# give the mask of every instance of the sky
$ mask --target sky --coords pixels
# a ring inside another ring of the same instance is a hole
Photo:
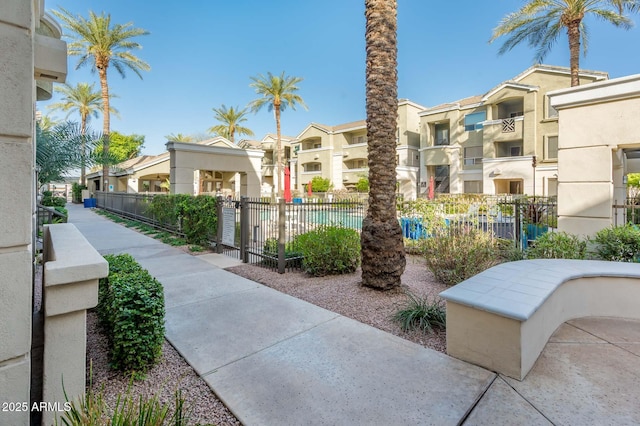
[[[109,13],[115,23],[132,22],[135,27],[147,30],[150,34],[136,39],[144,48],[133,52],[152,67],[141,79],[129,70],[123,80],[113,67],[109,69],[109,89],[117,96],[111,104],[120,111],[120,118],[111,116],[111,129],[127,134],[135,133],[145,136],[144,154],[159,154],[165,150],[166,134],[204,134],[216,123],[212,109],[223,105],[243,108],[258,96],[250,85],[250,77],[269,72],[303,78],[298,92],[309,108],[285,109],[281,121],[283,135],[298,136],[311,122],[334,125],[365,119],[365,34],[364,0],[185,0],[181,1],[99,0],[46,0],[47,10],[63,8],[86,17],[89,11]],[[501,40],[488,44],[493,29],[506,14],[517,10],[524,4],[523,0],[462,0],[455,3],[431,0],[398,0],[398,96],[427,107],[485,93],[501,82],[512,78],[533,64],[535,51],[524,44],[498,56]],[[580,68],[608,72],[611,78],[640,73],[640,14],[632,18],[639,23],[630,30],[619,29],[590,17],[585,21],[589,28],[588,56],[581,57]],[[274,116],[266,107],[256,113],[250,112],[244,125],[254,131],[256,140],[276,131]],[[98,76],[87,66],[76,70],[78,57],[69,57],[68,83],[93,82],[99,90]],[[567,38],[563,35],[542,63],[568,67],[569,59]],[[48,110],[47,105],[60,100],[55,96],[51,101],[38,102],[38,109],[58,119],[65,118],[65,114]],[[102,130],[101,117],[89,123],[92,130]]]

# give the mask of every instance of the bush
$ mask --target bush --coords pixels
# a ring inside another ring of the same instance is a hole
[[[110,364],[114,369],[143,373],[156,362],[161,354],[164,337],[164,297],[162,285],[145,270],[128,254],[112,256],[105,256],[111,268],[108,277],[100,280],[99,290],[98,315],[109,339],[110,355]]]
[[[207,245],[208,241],[214,240],[217,230],[217,198],[206,195],[200,195],[196,196],[185,194],[174,194],[170,195],[156,195],[147,208],[147,213],[151,215],[164,226],[176,229],[180,229],[185,234],[186,242],[190,244]]]
[[[103,396],[103,390],[96,394],[90,387],[86,394],[78,400],[69,401],[65,390],[66,405],[67,409],[54,421],[56,426],[60,424],[70,426],[94,426],[111,425],[115,426],[134,425],[187,425],[189,420],[189,411],[186,407],[185,400],[180,390],[174,391],[174,404],[162,403],[157,394],[151,396],[137,397],[133,395],[131,384],[126,392],[118,394],[114,405],[108,403]]]
[[[429,332],[433,332],[435,328],[446,328],[446,310],[444,302],[440,299],[434,297],[431,301],[428,296],[421,298],[407,291],[408,302],[406,306],[395,313],[393,319],[400,323],[401,328],[405,331],[413,330],[417,328],[423,331]]]
[[[76,182],[75,181],[72,185],[72,202],[75,203],[81,203],[83,202],[82,197],[82,190],[86,190],[87,186],[86,185],[82,185]]]
[[[303,256],[303,269],[308,273],[315,276],[342,274],[355,272],[360,263],[360,235],[353,229],[331,226],[322,226],[315,230],[298,236],[294,242],[294,246]]]
[[[315,192],[327,192],[331,187],[331,181],[327,178],[323,178],[319,176],[314,176],[311,181],[312,191]]]
[[[563,232],[547,232],[538,237],[526,251],[526,257],[530,259],[538,258],[547,259],[585,259],[587,245],[586,241],[582,241],[579,237]]]
[[[503,254],[503,244],[500,240],[492,238],[489,234],[474,228],[454,228],[442,234],[428,239],[425,245],[425,255],[427,265],[439,281],[449,286],[457,284],[495,265],[504,261]]]
[[[43,191],[41,203],[43,206],[54,207],[65,207],[66,203],[66,199],[64,197],[54,196],[51,191]]]
[[[608,228],[600,230],[596,235],[594,239],[596,246],[595,250],[598,257],[604,260],[612,261],[633,262],[639,262],[640,248],[640,230],[634,225],[628,224],[623,226]]]

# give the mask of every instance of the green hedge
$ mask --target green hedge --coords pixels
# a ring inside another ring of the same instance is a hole
[[[292,245],[295,249],[303,255],[303,269],[308,273],[315,276],[342,274],[355,272],[360,263],[361,258],[360,247],[360,236],[354,229],[331,226],[322,226],[315,230],[298,236]]]
[[[165,312],[163,286],[145,270],[128,254],[104,256],[109,264],[110,271],[108,277],[100,280],[99,290],[98,315],[109,339],[110,361],[112,368],[127,372],[143,373],[155,363],[161,355],[164,338],[164,316]]]
[[[640,262],[640,230],[636,225],[628,224],[627,225],[602,229],[598,232],[593,240],[596,244],[596,253],[599,258],[610,261],[635,262]]]
[[[164,226],[180,229],[185,235],[188,244],[193,244],[206,245],[209,241],[214,239],[217,231],[217,198],[206,195],[173,194],[169,195],[156,195],[148,206],[147,213],[151,215]]]

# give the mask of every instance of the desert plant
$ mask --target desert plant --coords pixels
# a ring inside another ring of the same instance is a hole
[[[598,257],[604,260],[612,261],[633,262],[640,262],[640,229],[634,225],[630,224],[622,226],[607,228],[603,229],[598,232],[593,240],[595,243],[595,251]]]
[[[118,394],[115,403],[112,407],[104,398],[104,388],[97,393],[90,388],[86,394],[78,400],[69,401],[65,390],[65,410],[55,422],[55,426],[59,424],[67,426],[101,426],[105,425],[120,426],[138,425],[153,426],[171,425],[176,426],[184,426],[188,424],[189,418],[189,411],[186,406],[184,398],[180,389],[176,390],[174,394],[175,401],[172,405],[161,403],[157,394],[137,398],[132,393],[132,388],[130,384],[126,392]]]
[[[360,237],[356,230],[334,226],[322,226],[314,230],[296,237],[294,246],[303,256],[303,269],[310,274],[316,276],[350,273],[354,272],[360,263]]]
[[[406,295],[408,299],[406,305],[394,314],[393,319],[399,323],[401,328],[406,331],[417,329],[428,332],[432,332],[437,328],[446,328],[446,310],[444,302],[440,299],[435,297],[431,298],[429,296],[419,297],[408,291],[407,290]]]
[[[548,232],[538,237],[526,251],[526,257],[530,259],[540,258],[573,259],[584,259],[586,255],[587,242],[582,240],[577,236],[563,232]]]
[[[453,228],[449,232],[445,232],[428,239],[425,245],[425,254],[427,265],[439,281],[447,285],[454,285],[483,271],[503,261],[502,254],[502,245],[499,240],[494,238],[489,234],[477,229],[464,227],[465,228]]]

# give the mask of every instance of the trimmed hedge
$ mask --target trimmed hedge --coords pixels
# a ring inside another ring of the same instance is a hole
[[[157,221],[166,226],[176,228],[180,228],[185,235],[188,244],[193,244],[206,245],[209,241],[214,239],[217,231],[217,198],[206,195],[201,195],[195,196],[187,194],[171,194],[167,195],[158,195],[154,196],[147,209],[147,213],[152,215]]]
[[[361,258],[360,247],[360,236],[354,229],[331,226],[322,226],[312,231],[301,235],[295,238],[293,245],[303,256],[303,269],[308,273],[315,276],[320,276],[351,273],[355,272],[360,263]]]
[[[143,373],[158,360],[161,354],[165,331],[164,326],[164,316],[165,312],[163,286],[144,269],[128,254],[104,256],[109,264],[110,271],[108,277],[100,280],[99,289],[99,299],[97,309],[99,319],[105,330],[109,340],[110,362],[111,367],[121,371]]]

